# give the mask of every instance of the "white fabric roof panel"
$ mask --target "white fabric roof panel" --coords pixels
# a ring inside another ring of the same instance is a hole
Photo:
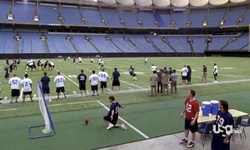
[[[190,5],[197,7],[199,7],[204,6],[208,4],[208,0],[188,0],[190,1]]]
[[[229,0],[234,3],[239,3],[247,1],[248,0]]]
[[[222,5],[227,3],[229,1],[227,0],[209,0],[209,3],[213,5]]]
[[[185,7],[189,5],[189,0],[171,0],[171,4],[176,7]]]
[[[166,7],[170,5],[170,0],[153,0],[154,5],[160,7]]]
[[[229,0],[98,0],[99,2],[110,5],[114,5],[114,4],[118,3],[125,6],[131,6],[135,5],[135,4],[139,6],[146,7],[154,5],[158,7],[167,7],[171,5],[171,4],[175,7],[185,7],[189,5],[189,4],[192,6],[199,7],[207,5],[209,3],[212,5],[221,5],[225,4],[229,2]],[[230,0],[230,2],[235,3],[240,3],[248,1],[246,0]]]
[[[145,7],[152,6],[152,0],[135,0],[135,2],[137,5]]]
[[[100,0],[98,1],[106,4],[111,5],[112,5],[116,4],[116,0]]]

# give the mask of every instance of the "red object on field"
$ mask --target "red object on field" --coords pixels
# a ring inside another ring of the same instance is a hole
[[[89,121],[89,119],[87,117],[85,120],[85,125],[88,125]]]

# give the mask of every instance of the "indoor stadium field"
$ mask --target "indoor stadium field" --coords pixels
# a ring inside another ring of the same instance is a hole
[[[0,128],[0,150],[87,150],[91,149],[108,150],[184,150],[188,149],[197,150],[230,150],[246,150],[250,149],[250,106],[250,71],[249,67],[250,49],[250,0],[0,0]],[[168,90],[163,94],[159,91],[154,96],[151,92],[151,88],[161,84],[168,85]],[[82,77],[82,83],[79,88],[84,88],[86,82],[87,96],[79,90],[78,76],[83,69],[88,78]],[[50,97],[44,94],[48,89],[45,82],[41,83],[41,79],[46,73],[50,79]],[[107,92],[101,93],[101,84],[105,85],[106,77],[99,74],[103,69],[108,73]],[[121,85],[121,90],[117,87],[112,88],[113,80],[113,73],[116,68],[120,75],[115,77]],[[190,131],[196,132],[196,139],[185,136],[184,125]],[[174,83],[177,81],[177,92],[170,93],[170,82]],[[191,82],[187,84],[181,82],[191,75]],[[91,94],[97,83],[99,93]],[[32,101],[27,95],[24,103],[22,96],[27,94],[33,97]],[[125,108],[120,108],[119,103],[112,103],[113,97]],[[114,123],[119,112],[118,124]],[[18,101],[11,99],[15,96],[19,97]],[[98,74],[91,77],[93,70]],[[207,74],[206,83],[202,78]],[[177,80],[175,74],[171,71],[176,69]],[[24,79],[29,77],[32,81],[32,88],[29,79]],[[14,80],[15,75],[20,78]],[[58,79],[58,74],[63,75]],[[213,148],[220,146],[224,148]]]
[[[183,109],[183,103],[190,89],[194,89],[197,93],[196,98],[201,102],[207,100],[219,100],[223,99],[228,101],[231,108],[237,109],[246,112],[250,112],[248,96],[250,96],[249,92],[250,72],[248,68],[248,58],[228,57],[176,57],[172,58],[160,57],[149,57],[146,65],[143,58],[102,58],[105,62],[105,68],[109,75],[113,72],[113,68],[117,67],[121,75],[120,79],[122,89],[121,93],[117,88],[113,91],[108,91],[108,95],[102,94],[95,96],[80,97],[78,87],[78,82],[76,78],[82,68],[87,76],[91,75],[91,70],[99,71],[98,60],[96,57],[91,64],[89,58],[83,58],[81,65],[77,62],[73,63],[72,60],[54,59],[55,69],[51,70],[46,70],[51,79],[50,85],[52,97],[56,95],[53,80],[58,70],[65,76],[66,80],[65,84],[67,99],[60,95],[60,100],[54,99],[48,104],[55,127],[56,131],[56,136],[32,140],[27,138],[29,126],[43,123],[43,119],[37,101],[33,102],[6,104],[0,105],[1,116],[1,134],[0,141],[5,141],[0,143],[0,149],[77,149],[94,149],[158,137],[183,131],[183,120],[178,116]],[[152,64],[156,65],[158,68],[169,67],[176,69],[179,75],[178,80],[178,93],[163,96],[159,95],[150,97],[149,80],[151,73],[150,68]],[[125,122],[129,126],[127,130],[116,129],[106,130],[106,124],[102,118],[108,112],[102,105],[109,107],[109,103],[108,97],[113,94],[119,102],[126,107],[120,110],[120,116],[119,123]],[[192,84],[183,87],[181,83],[180,70],[185,63],[192,67]],[[34,84],[33,89],[35,95],[36,92],[36,82],[39,81],[43,74],[42,70],[28,71],[29,76],[32,80]],[[1,97],[9,99],[10,95],[10,88],[7,82],[1,80]],[[26,60],[21,60],[21,63],[15,72],[21,79],[26,71]],[[202,69],[202,64],[206,64],[208,68],[208,79],[207,83],[201,83]],[[218,82],[214,84],[212,73],[214,63],[217,63],[219,69]],[[132,65],[135,69],[138,80],[134,81],[128,73],[128,68]],[[89,118],[89,125],[84,125],[84,118]],[[87,89],[90,93],[90,85],[87,81]],[[40,129],[36,129],[35,134],[39,134]],[[111,81],[109,81],[108,88],[111,89]],[[5,63],[2,59],[1,66]]]

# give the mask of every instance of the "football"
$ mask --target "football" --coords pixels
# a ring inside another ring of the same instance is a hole
[[[86,126],[87,125],[89,124],[89,119],[87,118],[86,117],[84,122]]]

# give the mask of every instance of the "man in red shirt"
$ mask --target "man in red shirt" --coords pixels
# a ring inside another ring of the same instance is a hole
[[[188,96],[186,100],[185,101],[185,107],[182,113],[181,112],[181,116],[182,118],[185,112],[185,138],[180,141],[180,144],[187,143],[188,143],[187,147],[190,148],[194,147],[195,143],[195,134],[198,129],[198,124],[197,122],[199,114],[199,103],[194,97],[196,93],[194,90],[190,90],[188,94]],[[192,140],[189,144],[188,141],[189,130],[191,131],[192,139]]]

